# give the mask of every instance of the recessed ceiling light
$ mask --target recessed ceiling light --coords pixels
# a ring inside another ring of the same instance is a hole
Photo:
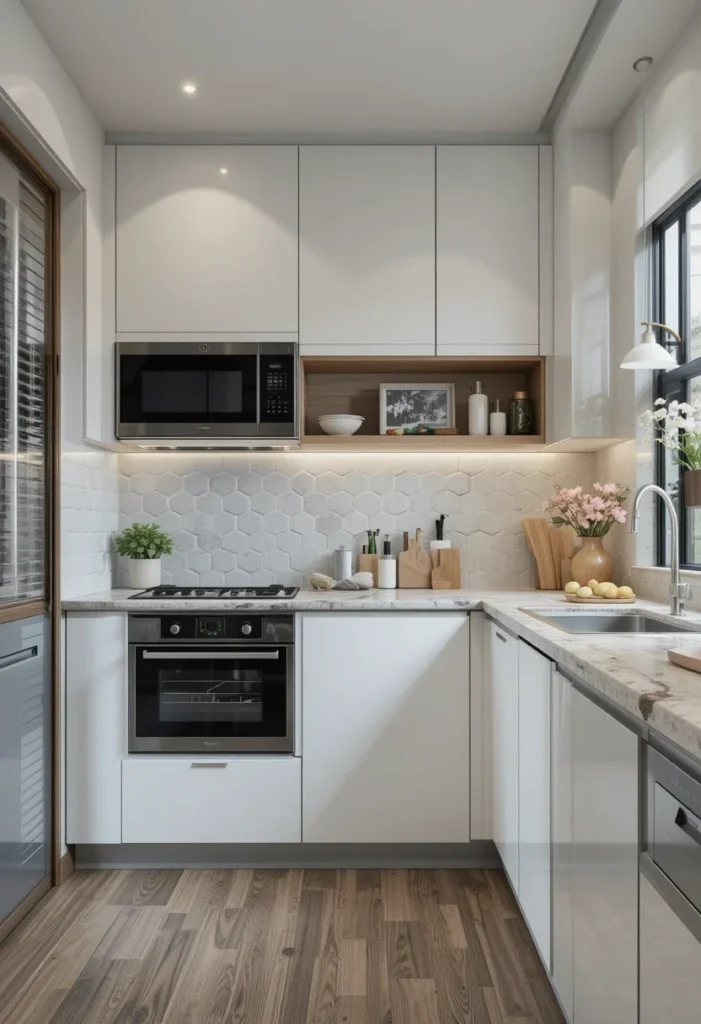
[[[219,170],[220,175],[224,176],[228,175],[229,171],[227,167],[221,167]]]
[[[189,96],[196,95],[198,91],[198,87],[196,83],[190,81],[186,81],[181,84],[180,88],[183,93]]]

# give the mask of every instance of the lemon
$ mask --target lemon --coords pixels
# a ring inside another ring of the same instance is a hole
[[[590,598],[593,596],[593,592],[591,588],[587,586],[581,588],[576,592],[576,596],[582,598]]]
[[[599,585],[597,580],[596,579],[592,579],[588,581],[587,586],[592,589],[592,590]]]
[[[618,597],[624,599],[628,599],[633,598],[636,596],[634,592],[631,587],[627,586],[623,586],[618,588]]]
[[[619,591],[616,585],[611,583],[607,587],[605,593],[605,597],[608,599],[616,599],[619,595]]]
[[[580,584],[575,581],[571,581],[566,584],[564,589],[567,594],[575,594],[580,588]]]

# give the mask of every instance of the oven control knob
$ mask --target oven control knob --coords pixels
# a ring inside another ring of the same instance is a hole
[[[173,623],[170,627],[170,633],[174,635],[180,634],[179,633],[181,629],[181,628],[180,624],[176,623]]]
[[[250,623],[244,623],[241,628],[241,633],[244,635],[250,635],[252,631],[252,627]]]

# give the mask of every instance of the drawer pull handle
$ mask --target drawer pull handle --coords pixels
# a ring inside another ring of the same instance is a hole
[[[196,769],[225,769],[229,763],[226,762],[191,762],[191,768]]]
[[[689,821],[688,817],[684,810],[680,807],[675,818],[675,824],[683,830],[696,844],[701,845],[701,831]]]
[[[496,635],[499,640],[504,643],[508,643],[507,638],[500,633],[496,631]]]
[[[38,655],[38,646],[33,646],[2,657],[0,657],[0,671],[7,669],[32,659]]]

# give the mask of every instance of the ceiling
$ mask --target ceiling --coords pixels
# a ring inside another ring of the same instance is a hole
[[[217,133],[265,138],[354,139],[443,138],[536,132],[596,3],[590,0],[292,0],[24,0],[24,5],[108,133]],[[199,92],[195,98],[183,97],[178,84],[187,79],[198,82]]]

